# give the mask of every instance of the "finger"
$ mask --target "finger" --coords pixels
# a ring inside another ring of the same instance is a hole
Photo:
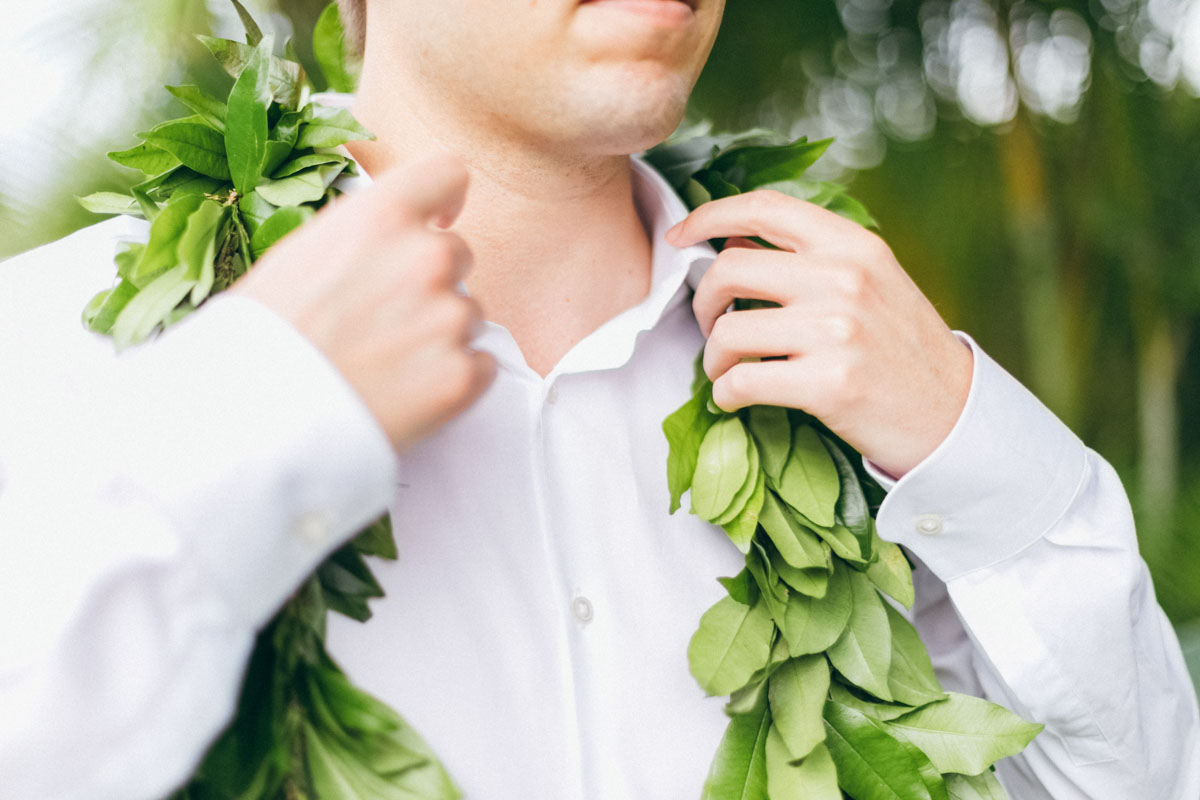
[[[865,231],[861,227],[813,204],[773,191],[760,190],[717,200],[702,205],[666,234],[667,241],[677,247],[685,247],[707,239],[738,237],[759,237],[778,247],[792,251],[822,244],[832,245],[849,233]]]
[[[710,335],[714,322],[737,298],[765,300],[785,305],[794,299],[797,289],[798,272],[806,267],[795,253],[783,251],[737,247],[728,248],[720,253],[698,285],[693,300],[693,310],[704,336]]]
[[[454,291],[469,272],[473,261],[473,256],[466,242],[458,235],[448,232],[421,229],[410,233],[396,242],[395,253],[401,255],[407,265],[407,269],[396,269],[397,259],[393,256],[376,259],[372,262],[382,275],[390,276],[395,289],[402,294],[409,294],[413,287],[414,275],[421,286],[427,286],[437,290]]]
[[[713,382],[743,359],[791,356],[809,352],[816,336],[813,326],[804,324],[795,310],[787,308],[730,312],[719,318],[706,344],[703,355],[704,371]]]
[[[450,153],[440,153],[407,166],[390,170],[377,180],[371,191],[378,196],[386,197],[389,203],[402,209],[406,217],[445,228],[453,224],[464,206],[469,180],[469,175],[462,161]]]
[[[810,411],[814,400],[810,389],[801,378],[801,370],[797,368],[799,359],[739,363],[731,367],[713,383],[713,402],[723,410],[729,412],[753,405],[771,405],[795,408]]]

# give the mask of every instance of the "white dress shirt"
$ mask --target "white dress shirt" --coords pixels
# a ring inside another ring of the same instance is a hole
[[[527,366],[508,331],[491,323],[477,343],[501,364],[496,382],[474,407],[397,461],[360,400],[317,351],[272,313],[243,298],[221,298],[151,346],[116,359],[109,344],[79,330],[79,310],[111,277],[114,240],[145,235],[145,225],[122,220],[102,224],[0,266],[0,635],[0,799],[155,799],[185,778],[231,712],[254,631],[327,552],[388,504],[395,523],[401,559],[372,565],[388,595],[365,626],[331,615],[328,645],[353,680],[399,710],[430,743],[469,798],[483,800],[696,799],[727,721],[722,698],[706,698],[688,673],[686,647],[701,615],[724,591],[714,578],[741,570],[742,557],[719,529],[683,512],[669,517],[662,419],[687,399],[693,360],[704,343],[687,301],[713,253],[703,245],[676,251],[661,236],[686,210],[658,175],[634,160],[638,202],[654,241],[651,293],[578,343],[544,380]],[[1200,732],[1195,697],[1174,635],[1155,601],[1123,490],[1113,470],[965,336],[976,357],[967,408],[943,446],[893,487],[878,516],[880,531],[919,558],[915,620],[947,688],[984,695],[1047,727],[1023,754],[1000,764],[1013,800],[1200,798]]]

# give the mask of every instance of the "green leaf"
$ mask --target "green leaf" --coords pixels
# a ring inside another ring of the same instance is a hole
[[[928,653],[915,628],[897,611],[884,602],[891,634],[892,651],[890,667],[887,681],[894,700],[914,706],[920,706],[945,698],[945,694],[934,672]]]
[[[837,469],[815,430],[810,425],[800,425],[793,430],[791,452],[780,479],[774,487],[780,498],[810,519],[823,526],[832,526],[835,522],[835,509],[840,487]]]
[[[824,567],[797,569],[788,564],[780,556],[772,560],[772,564],[782,580],[792,589],[814,598],[823,598],[828,591],[829,571]]]
[[[831,701],[825,708],[826,743],[837,769],[839,784],[844,791],[856,800],[933,800],[918,766],[913,760],[908,749],[883,729],[882,724],[872,720],[860,712]]]
[[[699,627],[689,643],[688,656],[691,673],[710,696],[726,695],[746,684],[754,673],[768,663],[775,626],[765,604],[761,601],[750,607],[740,604],[728,596],[720,600],[702,616]]]
[[[859,711],[871,718],[883,721],[894,719],[915,710],[914,706],[892,703],[884,703],[866,699],[856,694],[854,690],[835,680],[830,687],[830,697],[839,703]]]
[[[199,305],[208,295],[213,285],[215,274],[213,261],[216,253],[218,232],[229,216],[228,208],[217,202],[206,200],[191,214],[184,232],[178,240],[176,263],[187,266],[186,275],[187,279],[195,282],[190,299],[192,305]]]
[[[273,57],[270,62],[269,84],[273,98],[286,108],[295,108],[299,101],[305,78],[302,67],[295,62]],[[239,42],[202,35],[197,35],[197,39],[209,49],[225,71],[236,79],[240,74],[253,55],[256,48]]]
[[[298,149],[313,148],[327,148],[336,147],[352,141],[373,139],[374,135],[359,123],[348,110],[314,106],[314,120],[302,127],[296,146]]]
[[[224,148],[233,182],[239,194],[244,195],[254,190],[262,177],[269,135],[268,112],[272,99],[269,83],[269,59],[273,40],[269,37],[260,43],[238,77],[230,94],[224,141]]]
[[[143,341],[189,293],[195,283],[186,277],[187,265],[180,264],[157,277],[128,302],[117,316],[112,328],[112,335],[118,349]]]
[[[346,32],[336,3],[330,3],[318,18],[313,35],[313,47],[314,55],[327,81],[330,90],[337,92],[348,93],[354,92],[357,86],[361,69],[361,62],[351,52],[347,45]]]
[[[225,122],[228,110],[226,103],[210,95],[196,85],[184,85],[182,86],[167,86],[166,89],[216,131],[224,133],[225,127]]]
[[[745,435],[747,461],[748,465],[744,481],[725,510],[711,521],[715,524],[725,526],[740,515],[747,507],[758,486],[764,479],[760,467],[760,459],[757,448],[751,437]],[[749,538],[755,531],[752,527],[748,534],[743,535],[747,547]],[[758,507],[754,512],[756,520],[761,504],[761,498]]]
[[[256,191],[264,199],[276,206],[296,206],[321,200],[329,186],[345,169],[345,164],[333,164],[309,169],[280,180],[266,180],[258,184]]]
[[[860,568],[865,568],[868,564],[861,552],[858,540],[847,528],[836,523],[832,526],[826,527],[813,522],[805,517],[794,509],[787,509],[795,519],[817,534],[820,539],[830,546],[834,553],[845,561]]]
[[[728,181],[718,172],[706,168],[693,176],[693,181],[703,186],[709,197],[714,200],[737,195],[742,192],[737,185]]]
[[[141,217],[142,213],[136,200],[129,195],[110,192],[98,192],[86,196],[76,198],[80,205],[88,211],[99,214],[120,214]]]
[[[722,174],[726,180],[737,186],[745,193],[771,183],[799,178],[828,148],[833,140],[829,139],[816,142],[808,142],[805,136],[786,146],[767,146],[745,145],[731,147],[714,161],[710,168]]]
[[[246,227],[247,233],[252,237],[263,222],[276,212],[278,207],[268,202],[257,190],[238,198],[238,206]]]
[[[775,800],[841,800],[843,795],[838,786],[836,767],[825,744],[819,744],[797,765],[779,733],[777,727],[773,726],[768,736],[766,748],[768,787],[768,795]]]
[[[892,653],[891,631],[884,603],[869,580],[860,572],[849,569],[848,573],[853,597],[853,608],[848,624],[838,640],[829,648],[828,655],[832,664],[845,678],[879,698],[890,702],[893,698],[887,682]]]
[[[761,677],[753,680],[745,686],[733,692],[725,706],[725,712],[730,717],[742,714],[752,713],[757,710],[767,690],[768,677]]]
[[[213,178],[202,175],[184,166],[180,165],[165,175],[159,176],[150,182],[155,186],[151,191],[155,198],[161,200],[168,200],[188,194],[202,195],[211,194],[218,194],[222,188],[228,188],[228,184]]]
[[[767,704],[760,700],[760,709],[750,713],[732,717],[712,762],[701,800],[768,800],[767,789],[766,744],[771,722]]]
[[[753,542],[753,548],[746,554],[746,569],[754,579],[760,595],[776,625],[781,625],[786,615],[789,592],[786,586],[782,585],[771,567],[765,551],[759,543]]]
[[[251,239],[250,246],[255,259],[260,258],[267,249],[315,215],[315,211],[309,207],[293,207],[289,206],[278,209],[258,227]]]
[[[115,288],[98,293],[88,304],[83,313],[83,321],[86,327],[97,333],[108,333],[120,312],[138,292],[138,288],[128,281],[122,279]]]
[[[852,533],[858,541],[862,557],[870,562],[872,555],[872,521],[866,498],[858,479],[854,467],[838,445],[827,437],[822,435],[821,439],[833,460],[839,476],[840,490],[835,509],[835,519]]]
[[[169,171],[181,163],[178,157],[152,144],[144,142],[135,147],[122,151],[108,152],[107,157],[118,164],[138,170],[149,176],[159,175]]]
[[[171,200],[152,223],[148,241],[138,260],[127,276],[130,281],[139,287],[144,288],[157,277],[177,264],[178,241],[186,229],[190,216],[205,201],[201,196],[185,195]]]
[[[398,556],[390,515],[386,514],[358,533],[352,541],[355,548],[364,555],[373,556],[390,560],[396,560]]]
[[[755,468],[751,473],[757,476],[750,497],[736,517],[725,523],[721,523],[730,539],[743,553],[747,552],[758,526],[759,515],[763,506],[766,492],[765,485],[765,475],[759,470]]]
[[[710,202],[714,199],[705,187],[698,181],[693,178],[687,181],[681,193],[682,196],[689,208],[694,209],[706,203]]]
[[[715,138],[704,136],[697,136],[676,141],[668,141],[653,148],[645,154],[646,161],[667,180],[677,192],[683,195],[685,186],[695,173],[705,168],[713,159],[715,148]],[[689,204],[693,210],[696,206]]]
[[[263,34],[260,28],[249,12],[239,0],[230,0],[234,6],[246,32],[248,44],[253,47],[258,46],[263,39]]]
[[[786,409],[777,406],[751,406],[747,413],[749,430],[756,441],[760,450],[764,472],[776,483],[780,480],[791,449],[791,427]]]
[[[951,692],[947,700],[931,704],[887,723],[888,728],[920,748],[940,771],[972,775],[979,774],[1000,759],[1020,753],[1045,726],[1027,722],[1003,707],[978,698]]]
[[[949,800],[1009,800],[1009,796],[1001,785],[992,771],[987,771],[975,776],[969,776],[958,774],[949,774],[945,776],[946,785],[949,795]]]
[[[664,420],[662,427],[669,446],[667,467],[668,483],[671,494],[670,514],[678,510],[682,496],[691,486],[696,467],[701,444],[712,425],[720,418],[707,410],[707,404],[709,389],[696,394],[686,403]]]
[[[331,164],[347,164],[347,159],[340,155],[329,153],[315,153],[302,155],[287,161],[274,170],[271,176],[274,180],[289,177],[309,168]]]
[[[870,229],[878,229],[878,223],[861,203],[849,195],[846,187],[833,182],[798,179],[765,184],[757,188],[777,191],[817,205]]]
[[[225,152],[224,137],[207,125],[197,122],[175,121],[162,124],[139,136],[148,142],[173,155],[184,165],[201,174],[220,180],[229,180],[231,175]]]
[[[850,618],[853,608],[853,600],[846,567],[835,565],[835,570],[830,577],[826,596],[819,599],[810,597],[798,592],[790,592],[784,625],[781,629],[793,657],[824,652],[838,640]]]
[[[749,606],[757,602],[758,590],[753,577],[747,568],[743,568],[735,577],[718,577],[718,581],[727,591],[730,596],[739,603]]]
[[[767,491],[759,518],[759,523],[784,560],[790,565],[798,569],[825,568],[827,564],[827,558],[820,542],[812,532],[799,524],[787,513],[773,491]]]
[[[873,520],[871,526],[873,540],[872,549],[877,555],[876,559],[870,563],[866,571],[868,578],[881,590],[900,603],[906,608],[911,609],[915,599],[912,574],[908,561],[900,547],[879,537]]]
[[[691,511],[706,520],[714,520],[727,510],[737,494],[749,479],[749,441],[742,423],[736,415],[728,415],[713,424],[704,436],[698,452],[697,463],[691,486]]]
[[[819,654],[790,659],[772,675],[769,682],[769,702],[774,725],[793,758],[803,758],[826,738],[822,717],[823,709],[830,686],[830,670],[825,658]]]

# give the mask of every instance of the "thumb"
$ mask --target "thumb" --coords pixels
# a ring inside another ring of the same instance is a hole
[[[398,206],[410,218],[445,228],[453,224],[464,207],[469,178],[466,167],[458,157],[448,153],[439,153],[401,167],[391,169],[377,180],[374,188],[390,202]]]

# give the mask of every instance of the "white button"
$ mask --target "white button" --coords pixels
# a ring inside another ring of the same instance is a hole
[[[307,542],[314,545],[323,543],[328,537],[330,526],[330,522],[328,516],[324,511],[313,510],[304,513],[297,517],[293,525],[293,531],[298,537]]]
[[[943,524],[942,517],[938,515],[922,515],[916,519],[915,525],[917,532],[926,535],[935,535],[941,533],[943,529]]]
[[[558,400],[558,390],[557,383],[553,383],[548,389],[546,393],[545,402],[550,405],[556,404]]]
[[[572,613],[579,622],[586,624],[592,620],[594,615],[594,610],[590,601],[585,597],[579,596],[574,599],[572,603]]]

